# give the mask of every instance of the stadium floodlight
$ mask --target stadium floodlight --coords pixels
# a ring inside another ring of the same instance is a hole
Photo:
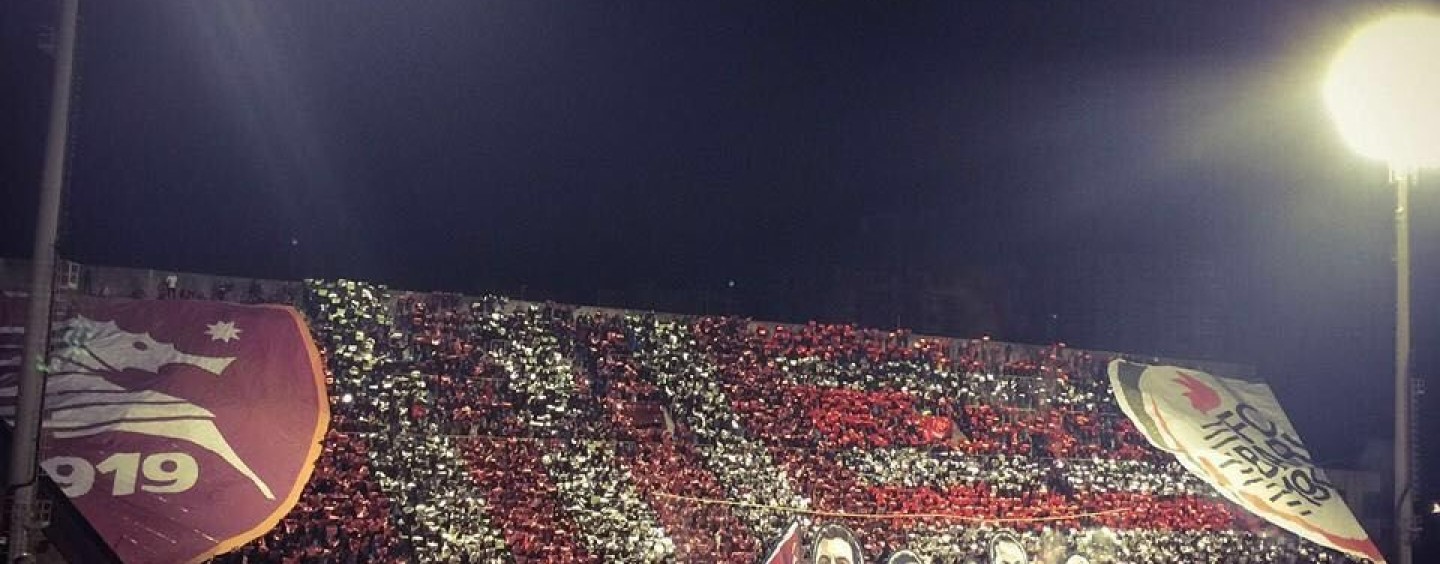
[[[1440,166],[1440,16],[1429,14],[1397,14],[1386,15],[1360,28],[1350,37],[1331,64],[1323,89],[1325,101],[1336,125],[1350,148],[1363,156],[1387,163],[1397,195],[1396,221],[1396,308],[1394,490],[1397,559],[1400,564],[1411,564],[1411,543],[1414,532],[1411,463],[1409,360],[1410,354],[1410,280],[1408,190],[1421,168]]]
[[[1418,14],[1394,14],[1379,19],[1363,27],[1350,37],[1332,62],[1324,84],[1324,99],[1335,123],[1349,147],[1363,156],[1382,161],[1398,171],[1412,171],[1419,168],[1440,166],[1440,76],[1440,15]]]

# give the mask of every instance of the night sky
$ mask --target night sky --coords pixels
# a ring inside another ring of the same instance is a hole
[[[1211,357],[1253,365],[1273,386],[1322,461],[1351,462],[1367,439],[1390,436],[1393,310],[1392,199],[1384,168],[1345,149],[1326,116],[1318,88],[1324,65],[1349,32],[1388,2],[739,2],[333,1],[206,2],[105,0],[84,2],[62,253],[78,262],[277,278],[355,276],[409,289],[494,293],[592,304],[614,295],[633,308],[647,289],[728,293],[748,316],[791,321],[835,315],[811,295],[852,271],[962,272],[999,313],[978,332],[1027,343],[1059,339],[1091,348],[1184,356],[1184,344],[1102,337],[1045,320],[1101,290],[1081,274],[1096,268],[1174,280],[1201,259],[1221,281],[1222,346]],[[0,58],[3,207],[0,256],[29,256],[48,93],[50,2],[17,0],[6,4]],[[1413,194],[1417,374],[1437,371],[1440,171]],[[1153,301],[1168,289],[1149,286],[1132,298]]]

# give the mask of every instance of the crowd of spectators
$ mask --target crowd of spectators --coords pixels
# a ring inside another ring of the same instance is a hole
[[[724,499],[738,503],[733,510],[763,547],[773,543],[788,527],[794,516],[765,507],[808,507],[809,500],[799,495],[762,442],[755,440],[742,424],[711,357],[702,350],[691,325],[681,321],[659,319],[653,316],[629,316],[624,321],[634,343],[633,351],[643,374],[663,391],[684,423],[686,436],[693,438],[707,470],[717,477],[724,489]]]
[[[311,478],[291,511],[278,525],[258,540],[216,560],[224,562],[264,562],[285,559],[327,560],[345,562],[385,562],[410,560],[410,546],[402,541],[391,519],[392,503],[369,471],[369,448],[364,439],[334,431],[327,434]],[[337,416],[334,424],[342,423],[343,416]]]
[[[688,562],[714,560],[741,562],[754,562],[760,550],[747,527],[728,506],[687,502],[680,498],[723,499],[728,495],[713,473],[707,470],[693,433],[688,430],[687,417],[674,422],[665,406],[669,404],[652,374],[645,374],[640,362],[630,353],[631,335],[639,335],[633,328],[644,320],[631,317],[628,330],[624,318],[604,315],[585,314],[576,317],[577,357],[584,359],[593,369],[587,390],[602,400],[612,420],[619,451],[661,523],[674,542],[676,559]],[[716,460],[711,464],[724,465],[724,461]]]
[[[1003,531],[1016,535],[1037,562],[1080,552],[1095,562],[1340,562],[1344,558],[1274,529],[1232,505],[1146,442],[1111,400],[1102,357],[1062,346],[1028,347],[981,340],[949,340],[830,324],[764,325],[737,318],[681,318],[438,294],[390,294],[384,288],[352,281],[308,282],[304,305],[327,362],[334,420],[314,478],[282,525],[224,560],[575,562],[760,561],[794,522],[807,533],[830,521],[852,528],[873,558],[909,548],[937,562],[984,562],[987,539]]]
[[[643,501],[608,441],[616,426],[605,412],[605,403],[588,391],[587,372],[574,361],[578,337],[570,310],[487,298],[472,302],[456,296],[407,296],[396,301],[401,320],[397,328],[410,344],[402,356],[431,386],[413,411],[442,421],[450,433],[469,427],[462,444],[478,481],[486,486],[487,498],[501,508],[502,522],[516,559],[552,562],[615,561],[640,562],[664,561],[673,551],[673,545],[656,522],[653,510]],[[481,402],[469,401],[473,393]]]
[[[347,560],[362,562],[430,560],[503,563],[511,558],[503,535],[489,523],[490,513],[466,463],[451,439],[439,432],[440,425],[423,407],[429,398],[429,379],[410,365],[416,353],[394,323],[395,306],[385,288],[354,281],[308,282],[303,303],[316,343],[325,358],[332,417],[330,433],[366,447],[361,455],[346,456],[346,463],[333,466],[337,485],[376,486],[388,503],[375,505],[374,520],[385,519],[387,534],[372,539],[363,552],[346,554],[312,549],[325,538],[315,538],[316,527],[301,524],[279,543],[269,543],[270,552],[262,560]],[[301,504],[285,519],[300,522],[347,523],[355,508],[342,503],[314,509]],[[307,492],[330,468],[323,455]],[[250,556],[254,543],[225,558]],[[336,492],[349,495],[354,488],[336,487]]]
[[[485,498],[494,511],[493,516],[504,529],[504,536],[516,562],[549,562],[566,563],[599,561],[580,544],[578,529],[565,521],[556,486],[541,460],[544,445],[538,441],[524,438],[496,439],[481,437],[464,441],[462,447],[471,465],[473,479],[483,488]]]
[[[557,446],[557,453],[543,455],[547,470],[554,476],[563,476],[556,486],[561,498],[570,500],[575,522],[586,545],[608,562],[663,562],[674,552],[674,543],[659,526],[653,507],[642,500],[626,468],[620,465],[612,443],[589,441],[567,441]]]

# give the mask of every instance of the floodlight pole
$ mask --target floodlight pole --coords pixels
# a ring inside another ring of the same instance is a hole
[[[1413,492],[1411,486],[1411,443],[1410,430],[1411,404],[1409,374],[1411,345],[1410,322],[1410,259],[1408,205],[1408,190],[1417,175],[1414,169],[1391,168],[1391,181],[1396,186],[1397,202],[1395,213],[1396,241],[1396,290],[1394,442],[1394,499],[1396,515],[1397,563],[1412,564]]]
[[[31,532],[41,524],[34,522],[38,472],[37,461],[43,399],[43,374],[41,368],[46,359],[50,309],[53,295],[60,202],[64,179],[79,0],[60,0],[57,43],[52,81],[52,95],[36,227],[28,312],[10,456],[8,491],[12,497],[8,545],[8,562],[33,561]]]

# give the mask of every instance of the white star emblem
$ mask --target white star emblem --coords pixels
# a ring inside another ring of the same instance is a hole
[[[232,340],[239,340],[242,330],[236,327],[234,321],[217,321],[216,323],[208,325],[205,334],[210,336],[214,340],[228,343]]]

